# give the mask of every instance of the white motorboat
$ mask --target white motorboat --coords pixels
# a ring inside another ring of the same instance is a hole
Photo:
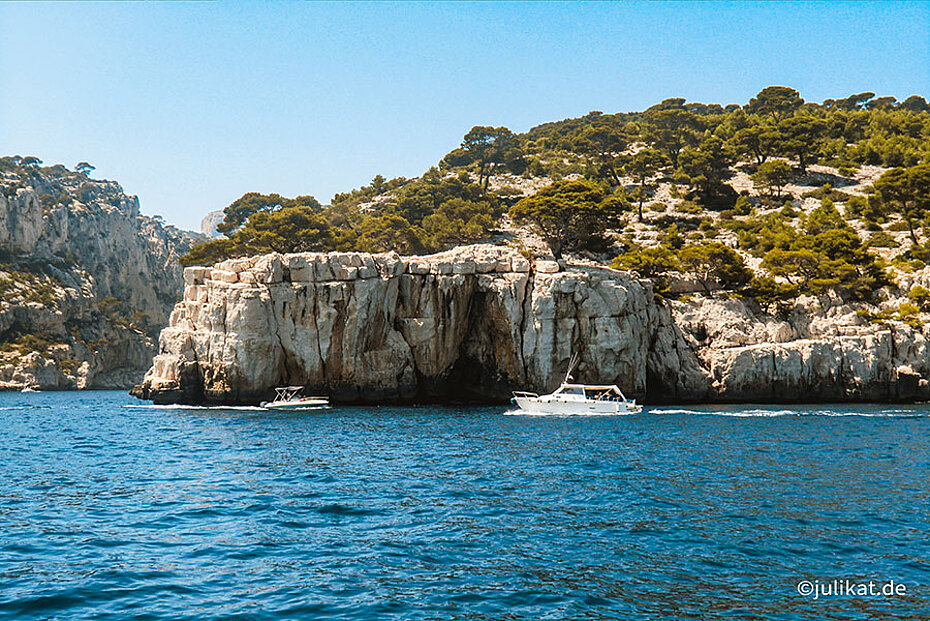
[[[627,399],[617,385],[591,385],[570,383],[572,370],[577,362],[577,358],[573,358],[565,378],[559,388],[551,394],[540,395],[536,393],[519,391],[514,392],[512,402],[525,411],[540,414],[571,415],[622,415],[640,413],[643,408],[633,400]]]
[[[294,410],[325,409],[330,407],[329,398],[324,396],[300,396],[303,390],[302,386],[275,387],[276,395],[274,400],[270,402],[262,402],[260,406],[267,409],[280,410]]]

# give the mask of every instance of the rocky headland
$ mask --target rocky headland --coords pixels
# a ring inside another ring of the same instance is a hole
[[[615,382],[628,394],[651,402],[738,401],[753,402],[911,400],[930,397],[930,361],[923,326],[892,320],[875,321],[859,307],[832,295],[802,296],[785,318],[765,313],[754,300],[731,295],[695,294],[678,302],[653,295],[651,282],[605,267],[528,259],[512,248],[474,244],[434,255],[403,257],[396,254],[334,253],[271,254],[185,269],[184,299],[174,308],[151,369],[132,394],[161,403],[255,403],[272,395],[275,385],[302,385],[344,403],[467,401],[499,402],[516,389],[543,391],[556,387],[573,352],[582,358],[575,377],[582,382]],[[930,280],[930,273],[913,274],[914,283]]]
[[[155,355],[158,330],[165,325],[182,288],[182,270],[177,261],[199,237],[163,224],[159,219],[141,215],[137,197],[126,195],[116,182],[92,179],[62,166],[42,167],[35,163],[24,165],[16,158],[0,158],[0,361],[0,390],[40,389],[127,388],[139,381]]]
[[[813,104],[789,86],[769,86],[743,105],[703,104],[670,97],[641,112],[606,114],[597,111],[515,133],[505,127],[475,126],[433,167],[414,178],[375,176],[368,185],[335,194],[327,205],[308,194],[292,197],[250,192],[203,219],[201,241],[138,213],[138,202],[115,183],[90,179],[91,165],[42,167],[36,158],[0,158],[3,201],[0,205],[0,388],[105,387],[133,384],[151,366],[133,393],[162,402],[253,403],[269,397],[274,386],[296,383],[344,402],[500,401],[514,389],[551,390],[574,353],[580,354],[579,380],[617,383],[630,395],[651,401],[913,401],[930,397],[926,329],[930,309],[930,104],[917,95],[902,101],[868,92]]]

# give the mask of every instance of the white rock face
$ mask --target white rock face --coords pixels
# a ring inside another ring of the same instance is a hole
[[[125,195],[115,182],[92,180],[61,168],[5,171],[0,178],[0,280],[5,289],[0,303],[0,341],[13,345],[0,354],[0,389],[20,389],[27,386],[43,389],[90,388],[125,388],[137,383],[151,363],[157,347],[144,324],[155,328],[165,325],[181,291],[182,271],[177,261],[194,240],[191,235],[163,225],[159,220],[140,215],[137,197]],[[117,300],[110,313],[101,311],[100,303],[109,298]],[[24,342],[24,336],[41,337],[41,341]]]
[[[201,228],[200,233],[208,239],[215,239],[220,237],[223,235],[217,231],[217,227],[223,220],[226,214],[221,210],[209,212],[201,221]]]
[[[343,402],[392,402],[506,399],[513,389],[544,391],[556,388],[573,353],[582,357],[575,379],[591,383],[616,383],[627,393],[653,402],[722,401],[888,400],[926,398],[930,370],[925,335],[901,323],[891,327],[867,324],[851,309],[827,298],[802,300],[790,318],[779,321],[740,299],[711,299],[698,296],[688,303],[655,301],[649,284],[608,268],[569,266],[532,270],[525,258],[511,249],[477,244],[422,258],[350,253],[273,255],[226,261],[210,268],[187,268],[185,296],[161,336],[159,356],[134,395],[160,402],[252,403],[269,397],[275,385],[302,385]]]
[[[885,401],[927,399],[930,394],[930,357],[925,329],[891,321],[881,324],[872,324],[857,315],[854,308],[828,296],[802,298],[788,318],[779,320],[758,311],[752,304],[739,299],[709,299],[696,296],[686,303],[672,302],[673,323],[680,330],[707,382],[698,398],[722,401],[791,402],[860,401]]]
[[[517,387],[548,389],[556,387],[573,352],[581,353],[582,362],[575,376],[581,380],[615,382],[632,393],[645,392],[651,288],[625,274],[607,269],[579,269],[557,273],[533,274],[526,259],[512,249],[477,244],[430,256],[402,258],[395,254],[318,254],[266,255],[248,263],[227,260],[211,268],[187,268],[185,300],[175,307],[169,327],[162,333],[159,356],[135,394],[161,401],[253,402],[268,395],[274,385],[301,384],[343,401],[498,400]]]

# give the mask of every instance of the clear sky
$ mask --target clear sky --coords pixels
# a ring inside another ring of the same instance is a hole
[[[335,192],[366,184],[375,174],[417,176],[457,145],[472,125],[505,125],[516,131],[594,110],[609,112],[640,110],[667,97],[686,97],[690,102],[743,103],[768,84],[792,85],[810,102],[868,90],[902,99],[914,93],[930,97],[930,4],[922,2],[596,3],[243,3],[222,1],[213,3],[0,3],[0,154],[36,155],[49,164],[88,161],[98,167],[93,176],[118,180],[128,193],[139,195],[143,211],[185,228],[199,229],[200,218],[249,191],[312,194],[326,204]]]

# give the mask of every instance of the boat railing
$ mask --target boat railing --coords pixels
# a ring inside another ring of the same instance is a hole
[[[514,397],[529,398],[537,398],[540,396],[536,393],[532,392],[518,391],[513,392]]]

